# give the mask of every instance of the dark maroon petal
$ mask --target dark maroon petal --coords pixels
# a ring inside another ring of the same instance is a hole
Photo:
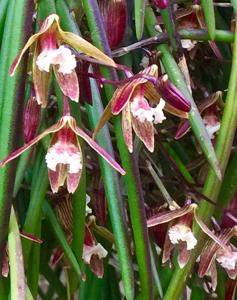
[[[102,180],[100,180],[98,188],[95,192],[94,197],[94,201],[95,209],[94,214],[95,212],[96,219],[100,225],[105,225],[107,221],[107,213],[108,215],[106,200],[105,193],[103,185]]]
[[[67,178],[67,189],[69,193],[74,193],[78,186],[80,181],[81,174],[81,170],[77,173],[71,173],[73,174],[68,173]]]
[[[189,112],[191,108],[191,104],[182,93],[178,90],[174,84],[169,80],[167,75],[163,75],[163,76],[159,78],[157,86],[156,85],[157,90],[161,97],[171,105],[180,110],[185,112]]]
[[[50,185],[53,192],[53,193],[57,193],[60,187],[63,186],[67,175],[67,166],[66,166],[62,164],[58,164],[56,167],[56,171],[55,171],[48,169],[48,173]]]
[[[136,118],[132,116],[132,126],[135,133],[144,144],[149,151],[152,152],[154,151],[154,127],[152,122],[149,122],[145,120],[144,122],[141,122]]]
[[[34,96],[31,96],[26,105],[25,108],[23,116],[23,127],[24,139],[25,143],[27,143],[35,137],[37,130],[39,126],[41,113],[40,105],[37,102]]]
[[[85,229],[84,244],[88,246],[92,246],[91,247],[95,244],[95,241],[91,232],[87,226],[86,225]]]
[[[103,16],[105,27],[109,44],[112,49],[115,48],[122,42],[124,35],[126,27],[127,13],[127,9],[126,0],[99,0],[98,2],[102,16]]]
[[[164,264],[169,261],[170,261],[170,258],[172,251],[174,248],[175,247],[170,241],[168,234],[166,234],[164,246],[163,250],[162,263]]]
[[[188,248],[187,247],[185,242],[181,242],[183,243],[180,243],[179,248],[178,263],[180,268],[182,269],[187,263],[190,257],[191,253],[191,251],[186,249]]]
[[[227,282],[227,284],[225,294],[225,298],[226,300],[230,300],[235,299],[235,295],[236,291],[237,280],[235,280],[229,279]]]
[[[62,258],[64,255],[64,253],[62,249],[61,248],[57,248],[53,254],[52,255],[50,260],[52,265],[54,266],[58,264],[58,263]]]
[[[60,72],[58,72],[57,67],[54,67],[54,72],[61,90],[62,90],[63,94],[68,97],[72,100],[76,102],[80,101],[79,100],[79,85],[77,75],[75,70],[74,70],[69,74],[64,74]]]
[[[93,254],[91,257],[89,266],[90,266],[91,271],[99,278],[102,278],[104,274],[104,269],[103,260],[98,257],[98,255]]]
[[[175,139],[177,139],[177,140],[183,137],[190,129],[191,128],[188,120],[185,120],[181,122],[177,130],[175,135]]]
[[[167,224],[162,224],[149,228],[149,232],[151,233],[152,238],[157,245],[161,248],[163,248],[165,240],[167,229]]]
[[[121,112],[127,103],[129,102],[136,87],[133,83],[134,82],[128,82],[128,83],[119,88],[115,91],[111,100],[111,110],[112,114],[117,115]]]
[[[168,0],[153,0],[153,2],[154,6],[155,6],[160,9],[165,9],[168,5]]]
[[[80,60],[82,61],[78,61],[76,70],[77,72],[79,84],[80,87],[84,87],[80,89],[80,100],[84,101],[89,104],[92,105],[92,96],[91,91],[90,80],[89,76],[85,76],[86,73],[87,75],[90,64],[91,63],[84,61]],[[96,70],[94,70],[94,68],[96,69],[97,66],[93,66],[93,68],[94,71],[98,71]],[[99,71],[99,69],[97,70]]]

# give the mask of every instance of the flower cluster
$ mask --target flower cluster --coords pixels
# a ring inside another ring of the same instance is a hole
[[[189,259],[191,254],[191,250],[194,249],[197,244],[197,240],[192,230],[193,220],[197,223],[202,230],[204,232],[212,239],[214,244],[223,251],[227,250],[226,242],[220,237],[216,237],[211,231],[201,220],[198,216],[196,211],[197,209],[197,204],[188,204],[181,208],[177,205],[170,207],[170,211],[166,211],[160,212],[148,219],[147,224],[148,227],[152,227],[160,225],[160,224],[169,223],[169,225],[165,239],[163,251],[162,264],[170,261],[171,254],[174,248],[178,246],[179,253],[178,258],[178,263],[181,269],[186,265]]]
[[[70,47],[82,52],[108,66],[117,67],[114,61],[84,39],[70,32],[65,32],[61,29],[58,15],[51,14],[43,23],[39,31],[30,38],[20,53],[16,58],[10,68],[10,75],[14,75],[15,71],[28,48],[33,47],[34,51],[32,67],[33,83],[35,93],[25,114],[27,122],[26,139],[26,144],[1,161],[0,166],[4,165],[18,156],[27,149],[35,144],[47,135],[52,134],[51,142],[45,158],[48,169],[50,183],[53,193],[57,192],[65,183],[69,193],[74,193],[79,183],[83,165],[83,158],[81,148],[77,136],[81,137],[113,167],[123,175],[125,174],[124,170],[115,162],[113,158],[77,126],[75,119],[71,116],[67,98],[77,102],[79,98],[79,85],[75,69],[77,65],[76,59]],[[122,127],[124,138],[130,152],[133,150],[132,128],[150,152],[154,150],[154,124],[161,124],[166,118],[163,109],[175,115],[187,118],[187,113],[190,109],[190,104],[179,91],[168,79],[167,74],[159,78],[157,65],[151,65],[135,76],[130,74],[127,82],[116,90],[109,104],[101,118],[96,129],[95,135],[111,115],[117,115],[122,111]],[[64,114],[58,122],[35,137],[39,119],[39,110],[35,102],[43,107],[47,106],[48,94],[51,70],[52,69],[64,96]],[[30,113],[34,111],[31,118]]]
[[[79,183],[81,174],[83,167],[83,157],[81,148],[77,136],[83,139],[113,167],[123,175],[125,174],[124,170],[118,165],[113,158],[94,141],[81,129],[77,125],[75,119],[71,116],[67,98],[75,101],[79,101],[79,88],[77,76],[75,69],[77,64],[76,59],[69,46],[92,57],[109,66],[115,66],[115,62],[102,52],[84,39],[72,33],[63,31],[59,24],[59,17],[52,13],[43,23],[38,33],[34,34],[28,41],[20,53],[16,58],[10,68],[10,76],[14,74],[23,56],[29,47],[34,47],[34,51],[32,67],[34,92],[30,100],[27,105],[24,116],[25,126],[24,132],[26,144],[22,147],[12,153],[0,162],[0,166],[3,166],[20,155],[47,135],[52,134],[51,142],[45,158],[48,169],[48,173],[51,187],[54,194],[66,183],[67,189],[69,193],[74,193]],[[48,93],[49,87],[51,70],[53,70],[63,94],[66,108],[63,115],[58,122],[44,131],[44,132],[35,137],[35,135],[38,125],[40,112],[36,102],[43,107],[47,106]]]
[[[94,137],[110,117],[122,113],[122,127],[124,139],[130,153],[133,152],[133,142],[132,129],[150,152],[154,152],[154,135],[155,133],[154,124],[161,124],[166,118],[164,114],[163,109],[172,114],[184,118],[188,118],[187,114],[191,107],[190,103],[182,94],[168,79],[167,74],[158,78],[158,66],[154,64],[149,66],[135,76],[131,75],[127,83],[117,88],[110,102],[106,108],[94,132]]]

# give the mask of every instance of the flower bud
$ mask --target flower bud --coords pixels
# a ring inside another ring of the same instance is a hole
[[[27,143],[35,137],[40,121],[41,112],[40,107],[40,106],[37,102],[35,97],[32,92],[31,96],[26,105],[25,108],[23,116],[23,128],[24,139],[25,143]]]
[[[100,0],[98,2],[102,16],[103,16],[104,20],[105,27],[109,44],[112,49],[117,47],[121,42],[123,39],[126,27],[127,11],[127,7],[126,0]]]
[[[167,8],[168,4],[168,0],[153,0],[153,2],[154,6],[160,9],[164,9]]]
[[[185,97],[171,81],[169,80],[167,75],[163,75],[159,80],[157,86],[157,90],[161,97],[169,103],[169,104],[178,109],[185,112],[189,112],[191,108],[191,104],[190,103]]]

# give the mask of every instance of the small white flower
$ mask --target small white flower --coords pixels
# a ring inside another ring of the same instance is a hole
[[[82,168],[81,154],[80,153],[75,145],[71,144],[63,144],[59,142],[60,143],[55,143],[48,151],[45,158],[46,160],[47,167],[51,170],[56,171],[56,167],[59,163],[60,164],[68,165],[68,172],[72,174],[74,173],[78,173]]]
[[[223,254],[224,255],[217,256],[216,260],[219,262],[222,267],[228,270],[234,270],[236,265],[237,259],[237,252],[233,251],[230,251]]]
[[[214,135],[220,128],[220,122],[218,122],[214,125],[208,124],[206,123],[205,125],[205,120],[204,118],[204,123],[209,137],[210,139],[214,139],[215,136]]]
[[[185,225],[181,224],[176,224],[169,229],[168,234],[170,240],[172,244],[179,244],[180,241],[186,242],[187,246],[187,250],[191,250],[192,249],[196,246],[197,242],[196,238],[194,237],[193,233],[189,227]]]
[[[197,43],[196,41],[192,41],[188,39],[185,39],[181,40],[182,49],[183,48],[188,50],[186,51],[191,51],[195,46]]]
[[[72,54],[70,49],[69,49],[64,46],[60,46],[59,48],[55,49],[48,49],[41,52],[37,58],[36,63],[40,71],[44,71],[49,72],[50,70],[50,65],[59,65],[58,73],[59,72],[60,72],[64,74],[70,74],[74,70],[76,66],[76,62],[75,55]]]
[[[99,259],[106,257],[108,253],[103,246],[99,243],[98,244],[91,246],[85,245],[84,243],[83,252],[83,256],[82,256],[85,263],[90,264],[91,257],[92,255],[96,255],[100,258]]]
[[[149,63],[150,61],[148,56],[143,56],[143,57],[139,65],[145,69],[145,68],[149,67]]]
[[[91,199],[91,198],[87,193],[86,196],[86,217],[87,215],[92,213],[92,210],[88,205]]]
[[[163,110],[165,106],[165,102],[161,97],[159,104],[154,108],[152,108],[154,117],[154,121],[153,119],[154,124],[162,123],[166,118],[164,115]]]
[[[142,105],[138,98],[134,98],[130,105],[131,111],[134,117],[138,119],[140,122],[149,121],[147,122],[152,122],[155,124],[161,123],[167,118],[164,116],[163,109],[165,105],[165,101],[162,99],[160,99],[160,101],[158,105],[154,108],[149,106],[147,102],[144,102],[148,105],[146,107],[143,102]]]

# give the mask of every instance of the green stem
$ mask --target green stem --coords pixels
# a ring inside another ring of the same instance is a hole
[[[121,120],[118,116],[115,121],[115,130],[116,138],[123,166],[126,172],[124,178],[128,194],[129,211],[130,213],[136,251],[136,256],[139,268],[139,276],[141,291],[141,298],[145,300],[153,298],[152,279],[151,265],[149,243],[144,204],[141,188],[140,177],[136,160],[133,156],[129,155],[126,145],[123,138],[121,127]],[[93,33],[92,38],[96,46],[104,51],[108,55],[110,55],[110,50],[101,18],[98,7],[97,2],[93,0],[86,1],[84,0],[83,3],[90,31]],[[113,88],[105,86],[105,91],[109,100],[113,94]]]
[[[216,148],[217,157],[220,159],[220,164],[221,170],[224,174],[229,159],[237,124],[237,107],[236,103],[237,91],[237,28],[236,26],[235,34],[235,38],[231,71],[227,95],[222,119],[220,131],[217,139]],[[184,287],[185,282],[188,275],[191,271],[196,259],[199,254],[205,240],[205,235],[199,228],[195,227],[194,230],[194,234],[199,242],[198,246],[192,254],[189,263],[182,269],[176,269],[174,273],[164,299],[173,299],[179,297]],[[218,195],[221,187],[221,183],[216,176],[212,169],[210,169],[207,177],[203,191],[204,195],[210,198],[214,201],[217,201]],[[209,223],[215,207],[204,200],[201,204],[198,212],[204,222]]]
[[[144,0],[137,0],[135,1],[134,2],[134,10],[135,26],[136,36],[139,41],[142,37],[144,28],[144,19],[145,9],[146,1]]]
[[[211,40],[213,40],[215,35],[215,15],[213,1],[211,0],[201,0],[201,5],[204,13],[205,19],[207,26],[208,30]]]
[[[202,29],[180,29],[179,32],[181,38],[184,39],[188,39],[200,41],[209,41],[210,39],[210,37],[207,31]],[[234,36],[233,32],[226,30],[216,30],[215,33],[214,41],[221,42],[232,43],[234,40]]]
[[[166,9],[162,9],[160,13],[161,13],[162,19],[164,23],[170,42],[175,53],[177,53],[182,49],[181,46],[180,39],[176,30],[175,25],[174,19],[172,15],[172,8],[170,3]]]

